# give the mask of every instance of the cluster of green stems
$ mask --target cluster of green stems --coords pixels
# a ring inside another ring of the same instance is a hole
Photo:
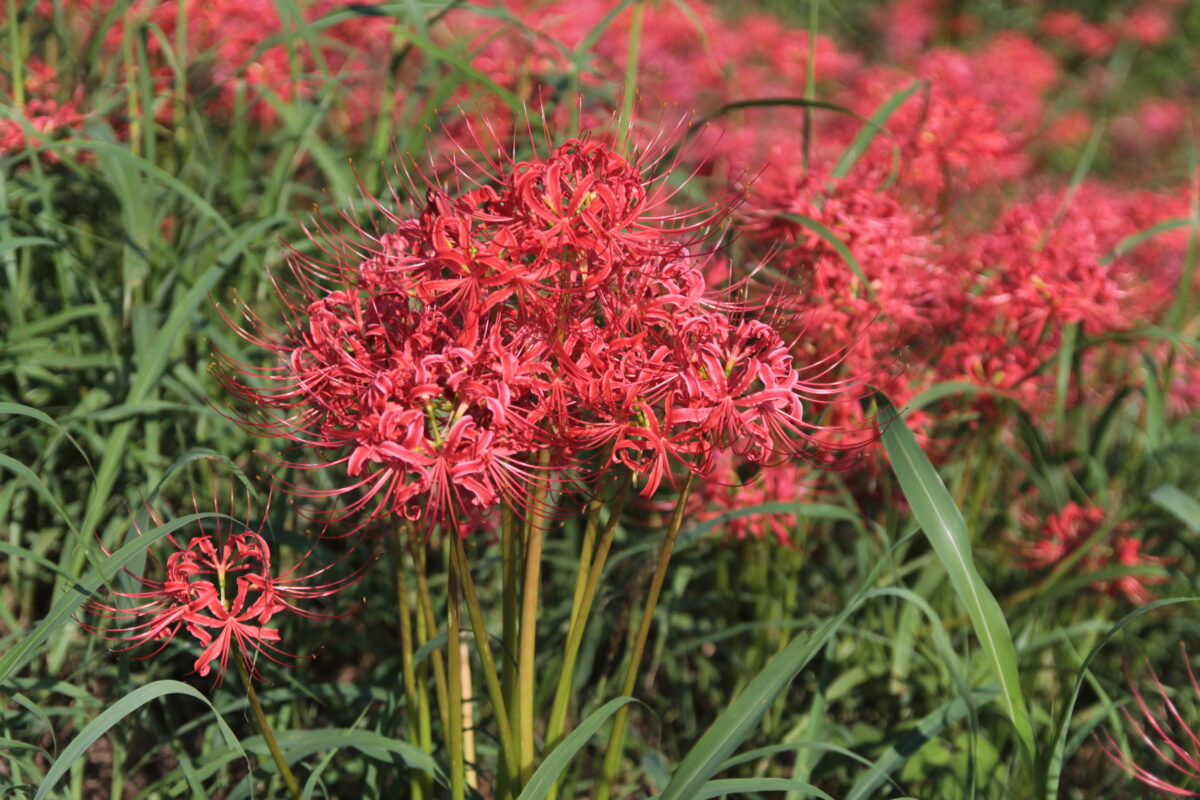
[[[590,501],[582,508],[582,540],[563,653],[548,717],[538,707],[537,653],[543,542],[555,530],[554,496],[543,487],[532,489],[523,518],[506,506],[501,510],[501,614],[500,649],[495,651],[463,540],[453,534],[427,539],[398,524],[394,528],[396,591],[402,653],[403,688],[406,700],[406,738],[428,753],[435,754],[433,710],[435,706],[444,737],[451,800],[462,800],[479,779],[475,767],[473,725],[484,717],[472,712],[469,641],[482,674],[492,714],[487,718],[499,747],[494,796],[502,800],[516,799],[543,759],[570,734],[574,678],[581,645],[632,483],[629,472],[611,472],[600,480]],[[620,688],[621,696],[632,696],[653,618],[692,483],[690,476],[679,496],[659,553],[640,622],[629,646]],[[436,543],[445,548],[446,580],[445,641],[417,664],[414,655],[440,635],[427,575],[428,555]],[[627,705],[615,714],[602,767],[591,795],[601,800],[609,799],[622,760],[628,715]],[[410,795],[417,800],[434,798],[433,775],[415,770],[410,777]],[[562,788],[557,782],[546,797],[555,800]],[[463,629],[469,625],[472,636],[463,638]],[[431,671],[434,698],[429,697]]]

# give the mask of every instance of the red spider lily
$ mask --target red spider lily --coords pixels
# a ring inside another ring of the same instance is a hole
[[[339,94],[354,98],[337,109],[348,131],[353,132],[360,122],[379,107],[386,71],[379,66],[387,61],[392,36],[387,18],[380,14],[340,14],[345,4],[334,0],[306,0],[295,5],[303,24],[321,32],[319,37],[303,36],[302,42],[287,44],[292,24],[271,0],[137,0],[122,4],[109,0],[64,0],[63,14],[81,36],[102,37],[109,53],[120,53],[131,28],[155,30],[159,35],[145,38],[148,76],[157,92],[154,112],[161,123],[171,122],[174,107],[165,98],[175,80],[176,58],[184,58],[191,67],[190,83],[197,96],[210,96],[209,110],[228,117],[243,113],[265,128],[277,124],[279,105],[316,97],[326,83],[311,76],[327,71],[338,83]],[[41,16],[51,18],[53,6],[46,2],[38,11]],[[322,18],[338,16],[337,22],[326,22]],[[182,15],[187,27],[177,29]],[[376,4],[368,0],[360,4],[364,8]],[[129,69],[128,65],[119,62],[118,69]],[[170,52],[176,48],[186,48],[186,52]]]
[[[1028,569],[1052,568],[1083,548],[1084,552],[1075,567],[1085,574],[1112,566],[1162,565],[1169,563],[1168,559],[1142,553],[1143,542],[1132,535],[1132,524],[1118,524],[1104,535],[1105,514],[1102,509],[1092,506],[1086,507],[1070,502],[1060,511],[1047,517],[1036,540],[1018,539],[1013,543],[1021,566]],[[1165,582],[1166,577],[1132,573],[1110,581],[1095,581],[1090,585],[1095,591],[1124,596],[1134,604],[1143,605],[1156,599],[1147,586]],[[1031,515],[1027,515],[1031,527],[1037,524]]]
[[[0,156],[10,156],[41,145],[46,141],[72,132],[83,124],[85,117],[80,108],[83,103],[83,87],[78,85],[68,99],[62,99],[59,79],[52,67],[35,57],[30,57],[25,63],[25,102],[20,114],[0,119]],[[54,163],[59,158],[56,152],[48,150],[42,153],[41,158],[48,163]],[[15,104],[13,87],[5,87],[5,93],[9,95],[8,102]]]
[[[716,456],[713,469],[697,484],[690,501],[690,517],[701,523],[721,517],[726,514],[770,503],[802,503],[814,495],[813,470],[808,465],[787,461],[774,465],[760,465],[738,459],[729,451]],[[773,540],[783,546],[796,546],[792,536],[798,530],[799,520],[797,514],[783,511],[736,516],[722,521],[721,529],[727,539],[739,541],[752,537],[761,540]]]
[[[480,172],[479,182],[455,194],[433,187],[420,214],[408,216],[383,208],[388,229],[369,233],[356,224],[357,242],[325,225],[322,260],[293,258],[294,288],[280,290],[293,316],[286,332],[269,331],[247,310],[243,336],[277,354],[279,365],[263,369],[229,362],[221,378],[236,393],[268,414],[248,423],[261,433],[289,438],[305,448],[329,452],[321,466],[342,466],[352,481],[329,494],[361,490],[345,512],[400,513],[426,527],[483,514],[501,501],[520,509],[555,472],[607,453],[589,469],[599,472],[620,465],[644,476],[647,497],[677,469],[705,472],[714,449],[733,447],[754,460],[808,451],[816,426],[804,418],[809,401],[825,402],[846,384],[803,375],[774,328],[745,318],[750,311],[705,290],[703,236],[729,209],[709,206],[679,212],[669,205],[672,195],[653,155],[625,158],[600,139],[571,139],[543,157],[472,156],[453,166],[459,183]],[[542,451],[550,451],[551,467],[535,466]]]
[[[163,563],[151,553],[163,573],[161,580],[133,574],[142,590],[131,592],[110,590],[108,595],[135,601],[133,605],[90,601],[85,608],[103,621],[87,628],[106,639],[127,643],[117,650],[127,650],[151,643],[159,644],[153,651],[138,658],[148,658],[162,651],[182,629],[198,641],[203,649],[193,665],[196,673],[206,677],[216,666],[216,682],[222,682],[232,650],[245,661],[252,674],[257,675],[254,663],[256,653],[278,663],[297,657],[277,647],[281,633],[267,624],[282,614],[291,613],[313,619],[330,618],[300,607],[300,602],[332,595],[357,581],[362,571],[334,581],[310,585],[311,581],[331,568],[325,567],[307,575],[298,575],[299,563],[280,575],[272,574],[270,546],[259,532],[223,526],[219,520],[215,535],[203,531],[184,543],[169,535],[167,539],[175,549]]]
[[[1139,764],[1117,744],[1111,733],[1107,734],[1104,750],[1115,763],[1138,780],[1156,790],[1172,796],[1197,797],[1200,793],[1195,788],[1200,780],[1200,736],[1179,705],[1178,693],[1164,687],[1157,674],[1151,669],[1151,679],[1160,701],[1160,710],[1156,712],[1147,698],[1127,672],[1128,682],[1142,718],[1140,719],[1123,707],[1122,712],[1136,739],[1147,746],[1154,756],[1149,764]],[[1200,686],[1182,645],[1184,664],[1192,693],[1200,701]]]

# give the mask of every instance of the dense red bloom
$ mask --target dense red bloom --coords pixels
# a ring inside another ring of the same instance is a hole
[[[962,294],[955,334],[936,363],[936,372],[943,380],[963,380],[1003,390],[1031,411],[1045,408],[1055,395],[1050,377],[1043,367],[1052,360],[1062,343],[1065,327],[1077,323],[1088,336],[1127,329],[1131,325],[1129,295],[1119,279],[1120,273],[1107,260],[1106,233],[1098,226],[1103,219],[1092,204],[1078,196],[1065,208],[1060,192],[1045,192],[1031,202],[1013,205],[999,218],[991,231],[965,241],[951,263],[969,289]]]
[[[903,348],[918,347],[916,357],[923,356],[923,342],[936,341],[958,320],[963,282],[947,272],[938,239],[931,233],[932,221],[922,218],[920,210],[903,201],[897,188],[885,188],[886,175],[871,165],[860,165],[843,178],[831,179],[828,164],[820,163],[797,179],[781,179],[778,172],[769,173],[756,185],[739,217],[739,227],[748,241],[779,250],[770,257],[771,267],[785,275],[787,288],[773,291],[798,298],[799,310],[788,333],[796,359],[813,362],[831,353],[841,353],[841,374],[869,380],[902,405],[911,397],[920,376],[908,373],[906,361],[894,357]],[[826,425],[840,436],[855,431],[860,441],[868,439],[858,403],[840,402],[826,409]],[[798,217],[812,219],[837,236],[855,258],[867,282],[865,286],[858,273],[824,235],[798,221]]]
[[[357,580],[357,575],[318,585],[307,585],[310,580],[326,571],[328,567],[306,576],[297,575],[298,564],[280,576],[272,573],[270,546],[259,532],[229,528],[219,521],[213,535],[203,531],[186,542],[167,536],[174,550],[161,565],[162,579],[134,575],[142,590],[129,592],[110,590],[108,595],[134,601],[132,605],[92,600],[85,607],[101,621],[88,628],[106,639],[127,643],[118,650],[127,650],[151,643],[159,645],[142,659],[160,653],[180,631],[187,631],[203,648],[194,665],[195,672],[205,677],[216,668],[216,681],[222,681],[232,649],[255,674],[254,657],[259,653],[274,661],[295,656],[279,648],[280,632],[268,624],[288,612],[311,618],[324,617],[298,606],[298,602],[331,595]]]
[[[619,464],[643,476],[647,497],[679,469],[704,472],[714,451],[728,447],[758,462],[785,453],[810,457],[814,426],[806,417],[806,403],[825,401],[841,387],[797,368],[778,333],[724,298],[705,294],[701,238],[726,209],[670,210],[671,192],[651,158],[629,161],[600,139],[574,139],[546,155],[518,161],[504,154],[474,164],[480,181],[454,194],[433,187],[420,214],[406,217],[384,209],[390,227],[355,245],[330,230],[325,237],[328,260],[293,261],[299,292],[285,295],[295,314],[288,333],[244,332],[279,355],[281,365],[260,370],[237,364],[241,372],[273,381],[277,388],[260,389],[229,371],[224,377],[232,389],[261,408],[283,412],[257,423],[260,430],[330,453],[325,465],[343,465],[353,483],[336,491],[363,490],[349,511],[397,512],[430,525],[482,514],[502,500],[520,508],[532,486],[551,479],[536,454],[550,450],[553,469],[605,470]],[[600,453],[607,458],[586,468],[582,462]]]
[[[310,26],[303,36],[294,32],[294,24],[281,17],[279,5],[269,0],[133,0],[114,15],[115,0],[69,0],[64,13],[83,36],[102,35],[108,52],[119,53],[130,26],[143,26],[162,34],[145,36],[146,54],[158,105],[150,112],[162,121],[169,120],[172,108],[168,98],[176,79],[176,58],[186,59],[190,81],[189,91],[225,117],[244,112],[264,127],[275,124],[278,118],[277,104],[293,104],[297,98],[313,99],[319,90],[331,91],[331,81],[336,81],[338,95],[355,97],[341,109],[346,129],[351,131],[363,115],[379,107],[391,42],[391,22],[386,15],[369,12],[371,1],[358,4],[363,10],[345,15],[345,4],[337,0],[303,0],[295,5],[304,19],[297,22]],[[170,46],[182,47],[178,27],[181,10],[187,23],[184,53],[166,53]],[[337,14],[337,24],[322,23],[323,18]],[[40,13],[50,17],[52,9],[45,5]]]
[[[1191,694],[1190,702],[1184,686],[1179,692],[1165,687],[1154,670],[1150,671],[1151,680],[1159,699],[1159,709],[1155,711],[1145,694],[1127,673],[1130,688],[1141,715],[1140,720],[1123,705],[1121,711],[1135,736],[1128,737],[1145,745],[1154,756],[1140,763],[1123,750],[1110,733],[1106,737],[1104,750],[1115,763],[1142,783],[1167,795],[1183,797],[1199,797],[1200,793],[1196,788],[1200,779],[1200,736],[1193,720],[1200,697],[1200,687],[1185,649],[1180,645]]]
[[[1027,37],[1012,31],[995,36],[973,52],[941,47],[924,53],[907,71],[891,67],[869,67],[857,71],[837,96],[840,102],[865,117],[920,78],[928,84],[910,96],[887,120],[888,136],[877,136],[866,156],[885,174],[900,169],[900,185],[932,212],[944,202],[950,189],[973,190],[1022,176],[1032,164],[1024,146],[1042,124],[1045,113],[1045,93],[1058,79],[1058,70],[1052,59]],[[841,153],[861,124],[842,114],[829,123]],[[893,164],[893,148],[899,148],[900,164]]]

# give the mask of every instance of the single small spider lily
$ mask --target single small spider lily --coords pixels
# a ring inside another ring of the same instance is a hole
[[[159,563],[163,577],[159,579],[129,573],[140,583],[141,591],[108,590],[109,597],[134,601],[132,605],[113,601],[92,600],[84,607],[102,622],[84,626],[109,641],[125,643],[115,650],[123,651],[154,643],[159,646],[138,658],[145,659],[160,653],[182,630],[196,639],[203,649],[194,664],[194,671],[202,677],[214,672],[217,684],[222,681],[233,649],[244,660],[251,675],[257,675],[253,657],[260,653],[277,664],[298,657],[276,646],[281,639],[280,631],[268,624],[287,612],[314,619],[331,618],[302,608],[298,603],[334,594],[358,580],[362,571],[321,585],[309,583],[331,567],[325,567],[305,576],[298,574],[300,563],[280,575],[272,574],[271,549],[261,533],[220,524],[229,519],[220,516],[215,533],[204,531],[184,542],[170,535],[166,540],[176,549],[162,562],[151,550],[151,558]]]

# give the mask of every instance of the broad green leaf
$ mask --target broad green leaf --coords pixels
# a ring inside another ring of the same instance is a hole
[[[557,745],[536,770],[519,795],[518,800],[541,800],[545,798],[577,752],[590,740],[604,723],[623,706],[636,701],[629,697],[619,697],[608,702],[594,711]]]
[[[803,634],[794,639],[763,668],[717,718],[688,753],[675,771],[660,800],[690,800],[697,797],[702,788],[743,741],[749,736],[775,700],[799,673],[820,651],[846,620],[860,605],[865,596],[856,597],[838,616],[827,621],[811,634]]]
[[[939,476],[890,402],[881,393],[877,393],[881,423],[884,427],[882,440],[902,489],[916,518],[950,577],[952,586],[971,619],[975,631],[1000,686],[1000,697],[1014,728],[1024,756],[1030,763],[1036,750],[1033,731],[1020,681],[1016,651],[1007,622],[999,604],[979,574],[974,564],[966,524]]]
[[[735,779],[722,779],[710,781],[700,788],[698,792],[690,797],[694,800],[708,800],[716,798],[762,792],[799,791],[827,800],[834,800],[831,796],[811,784],[793,779],[779,778],[737,778]]]
[[[1151,494],[1151,499],[1175,516],[1194,532],[1200,533],[1200,502],[1173,486],[1163,485],[1154,490]]]

